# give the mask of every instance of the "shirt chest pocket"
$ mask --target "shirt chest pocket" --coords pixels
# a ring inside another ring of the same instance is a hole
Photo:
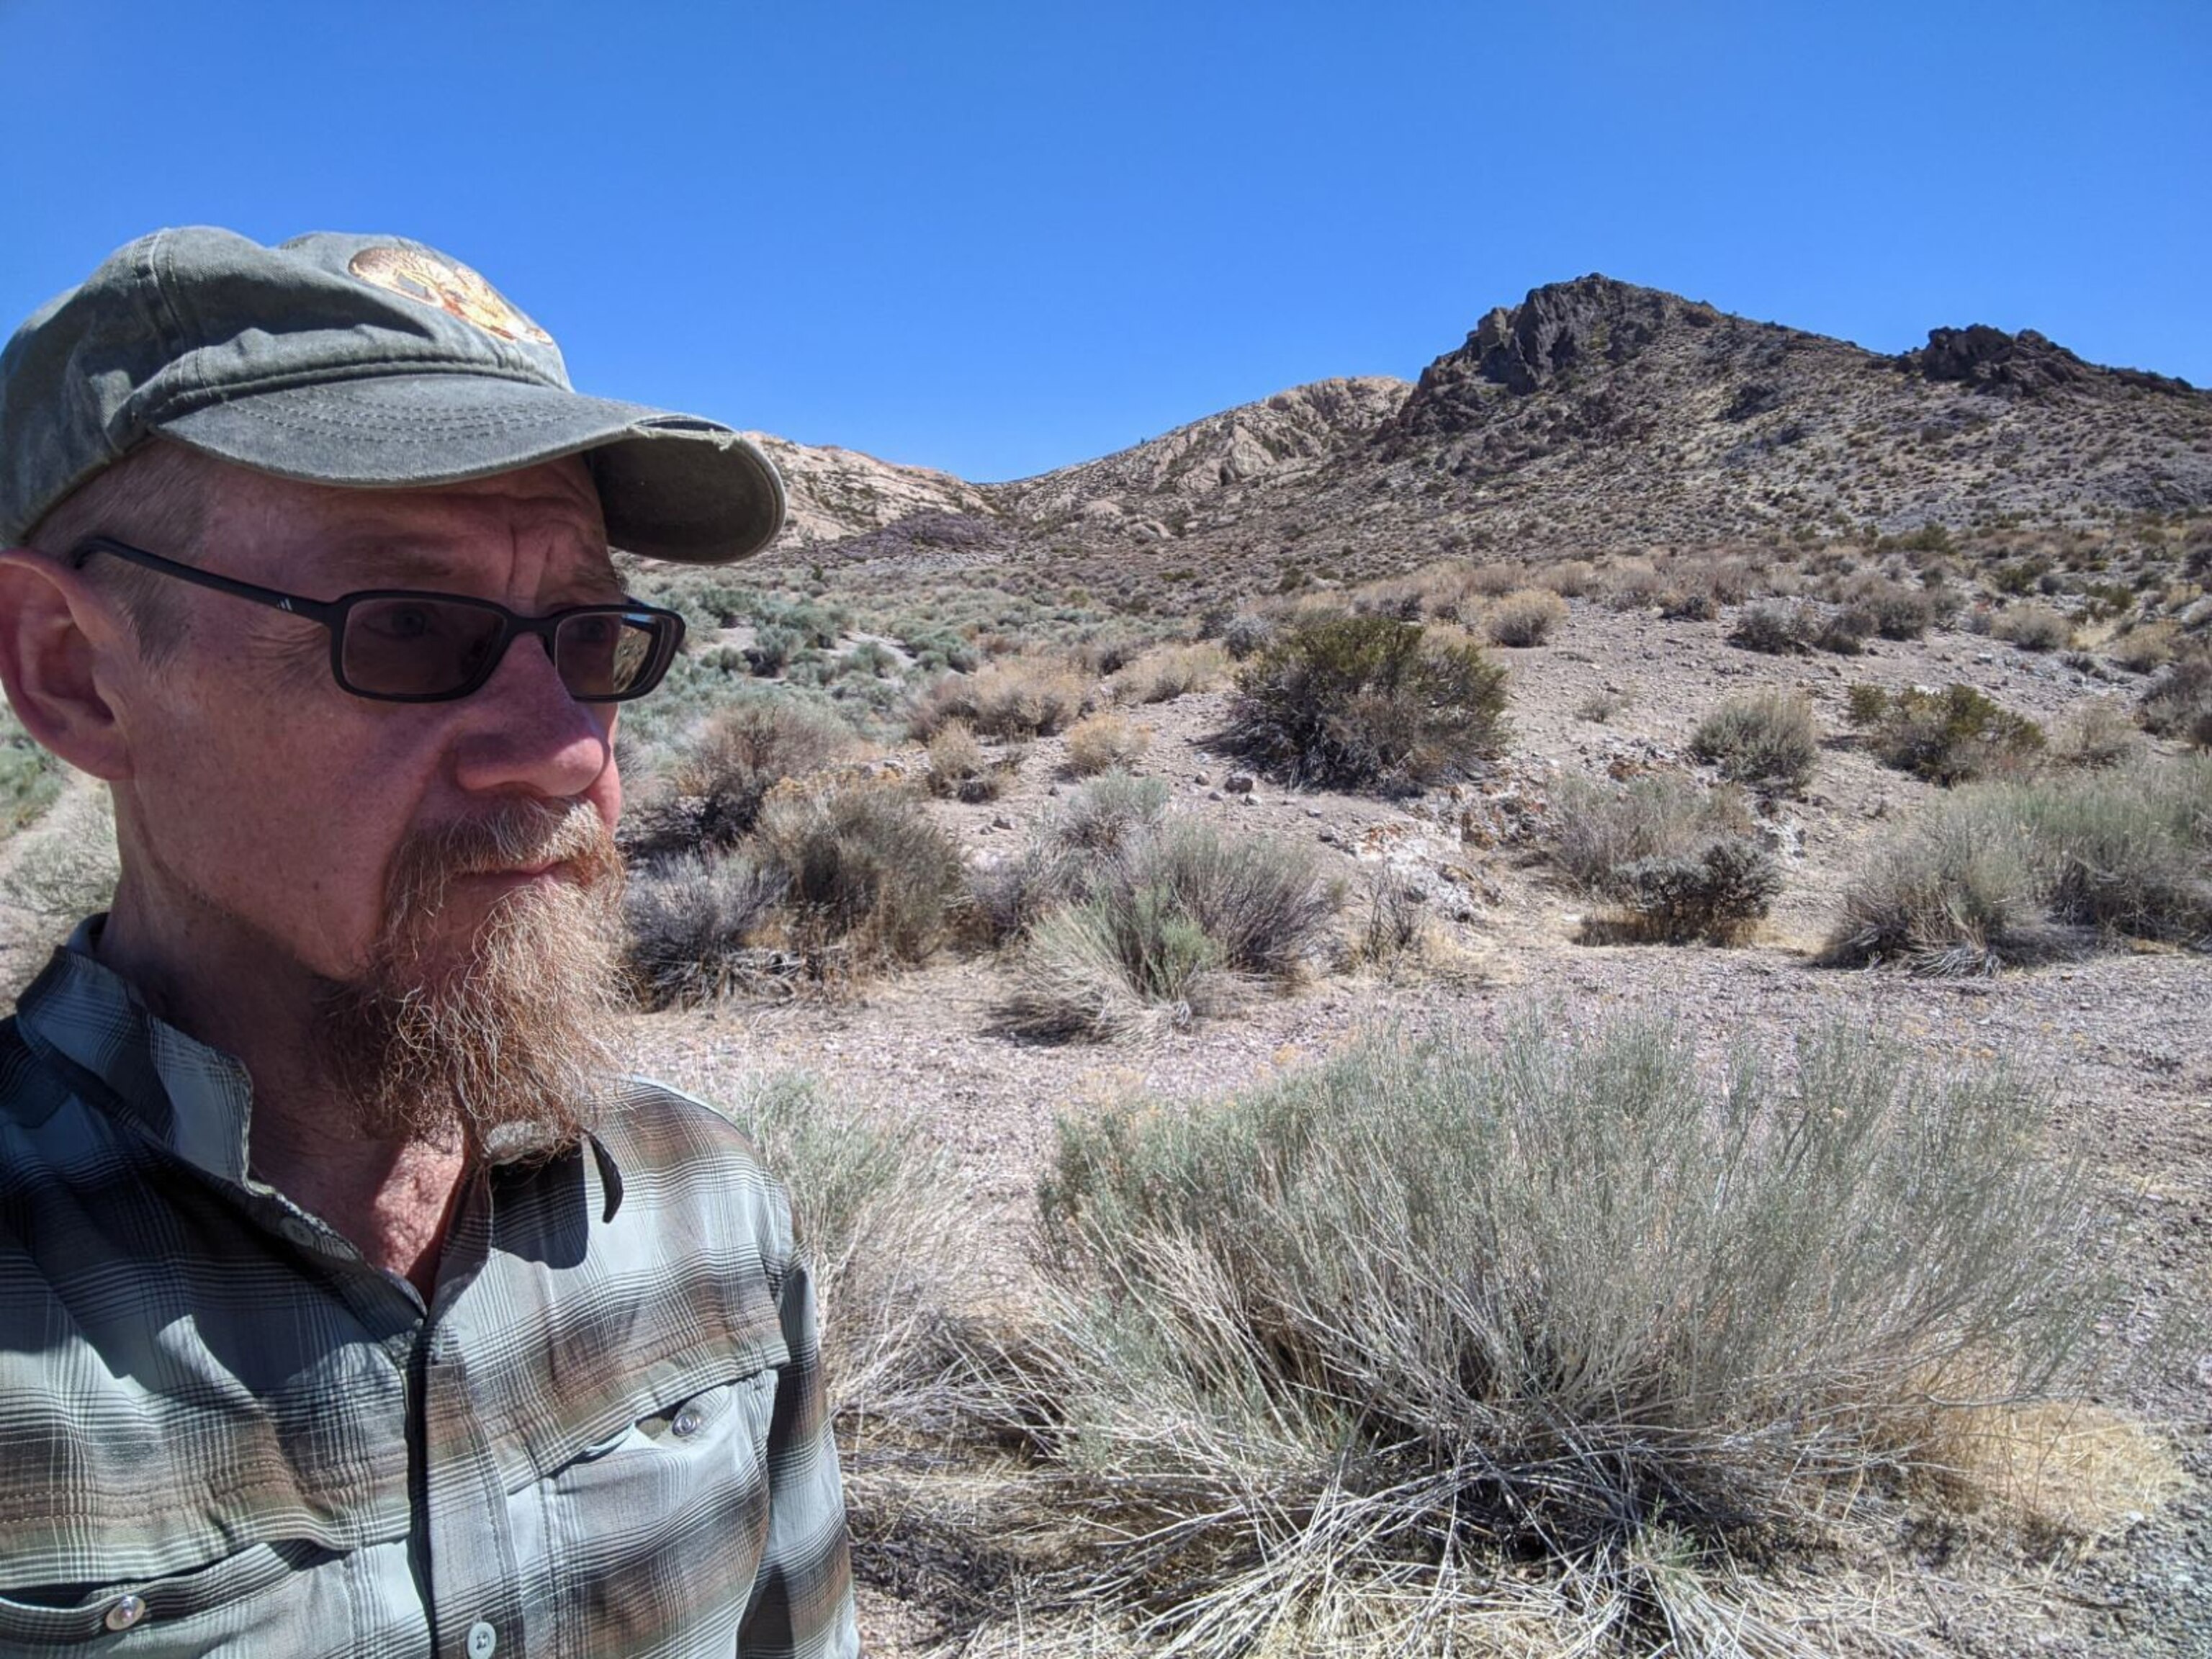
[[[676,1608],[712,1624],[715,1607],[726,1606],[732,1630],[762,1558],[769,1521],[769,1443],[779,1372],[767,1368],[742,1376],[674,1382],[641,1415],[595,1439],[538,1480],[536,1498],[556,1565],[555,1595],[563,1604],[562,1627],[649,1629]]]
[[[141,1659],[188,1656],[286,1653],[303,1656],[343,1651],[351,1624],[343,1559],[311,1543],[256,1544],[187,1571],[95,1584],[10,1589],[0,1594],[0,1656],[43,1656],[94,1651]]]

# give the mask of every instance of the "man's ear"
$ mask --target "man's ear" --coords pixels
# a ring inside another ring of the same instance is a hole
[[[132,773],[127,743],[100,682],[103,659],[132,646],[115,611],[79,574],[36,549],[0,550],[0,680],[21,725],[34,740],[76,769],[108,781],[121,781]]]

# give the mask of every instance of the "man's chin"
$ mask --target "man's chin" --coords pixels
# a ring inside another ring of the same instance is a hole
[[[542,1153],[574,1144],[589,1125],[611,1066],[611,1024],[619,1003],[620,866],[608,845],[605,857],[483,876],[441,872],[418,888],[403,888],[367,971],[356,984],[333,988],[322,1024],[325,1065],[354,1107],[357,1129],[375,1139],[459,1140],[471,1154],[495,1159]]]

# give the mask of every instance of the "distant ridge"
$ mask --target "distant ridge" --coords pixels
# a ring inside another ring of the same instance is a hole
[[[794,510],[782,553],[866,561],[1168,557],[1203,568],[1280,558],[1294,544],[1366,563],[1388,544],[1405,552],[1510,541],[1562,550],[2023,521],[2074,526],[2131,514],[2212,510],[2212,395],[2164,375],[2091,364],[2031,329],[2011,333],[1983,325],[1931,328],[1927,345],[1893,356],[1776,324],[1752,321],[1679,295],[1594,274],[1531,289],[1517,306],[1494,307],[1412,383],[1381,375],[1322,380],[1197,420],[1130,449],[1027,479],[983,486],[855,454],[769,441],[792,486]]]

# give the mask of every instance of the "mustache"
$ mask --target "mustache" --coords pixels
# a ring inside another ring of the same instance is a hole
[[[386,917],[434,917],[442,908],[452,883],[468,877],[535,869],[555,864],[568,866],[580,884],[590,889],[622,879],[623,866],[611,833],[597,811],[586,802],[518,799],[504,803],[477,817],[423,828],[410,833],[394,853],[386,880]]]

